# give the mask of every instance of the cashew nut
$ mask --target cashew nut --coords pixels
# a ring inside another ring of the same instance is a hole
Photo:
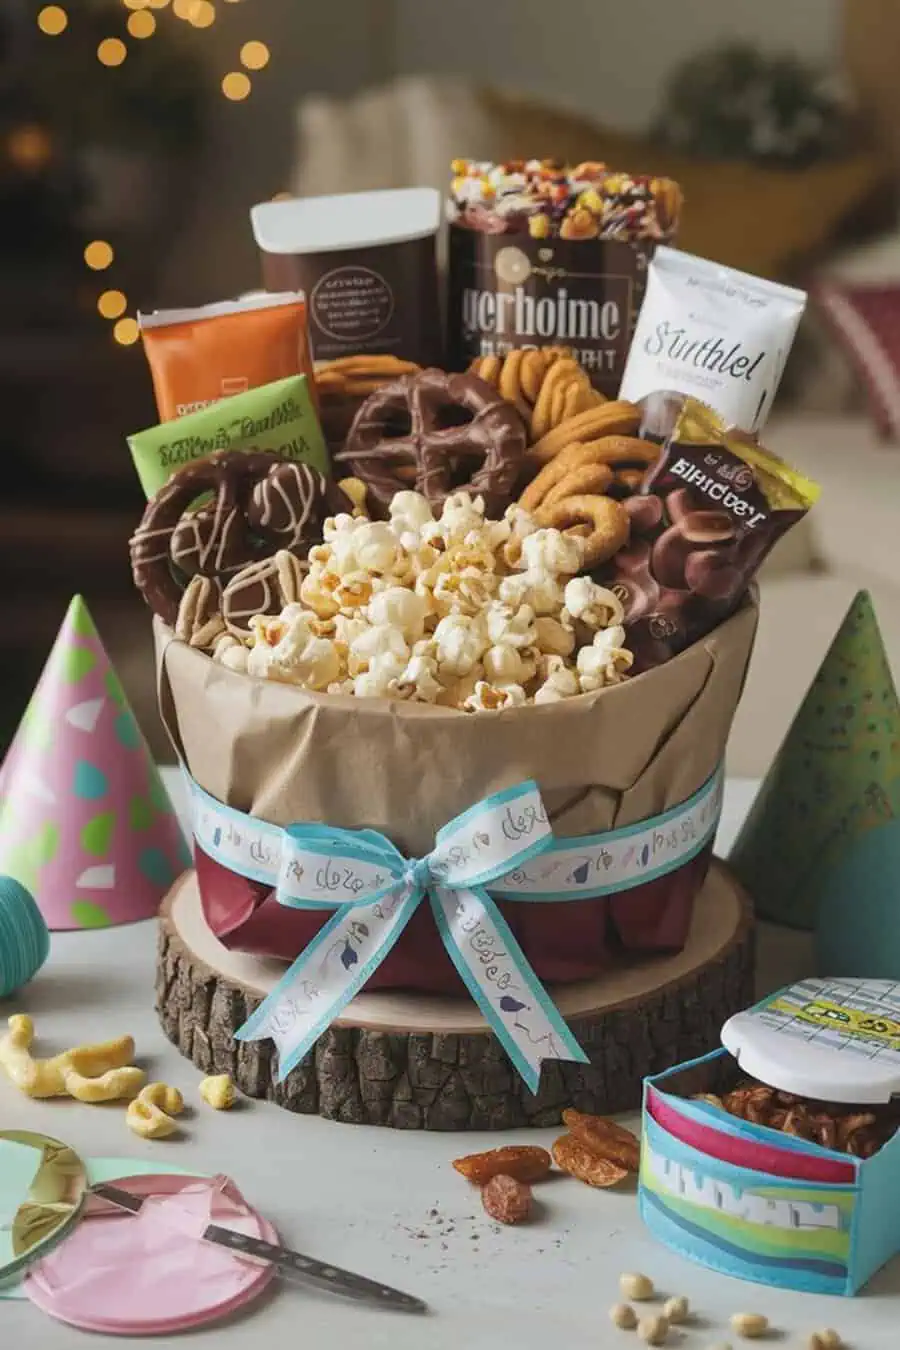
[[[153,1082],[145,1086],[127,1108],[126,1123],[133,1132],[145,1139],[160,1139],[168,1137],[176,1133],[179,1127],[172,1117],[181,1113],[185,1107],[180,1091],[161,1082]]]
[[[613,1324],[620,1329],[631,1330],[635,1329],[638,1323],[637,1315],[629,1304],[621,1303],[610,1307],[609,1316]]]
[[[203,1101],[216,1110],[229,1110],[235,1103],[235,1088],[230,1076],[225,1074],[204,1077],[199,1086],[199,1093]]]
[[[683,1296],[668,1298],[663,1307],[663,1314],[671,1325],[682,1324],[688,1320],[690,1313],[689,1303],[687,1298]]]
[[[741,1337],[754,1339],[764,1336],[768,1330],[769,1326],[768,1318],[762,1314],[754,1313],[736,1313],[730,1319],[732,1330]]]
[[[638,1322],[637,1329],[638,1336],[649,1345],[657,1346],[664,1344],[668,1336],[669,1328],[668,1320],[664,1316],[656,1315],[642,1319]]]
[[[8,1018],[8,1030],[0,1040],[0,1065],[12,1083],[31,1098],[70,1096],[87,1104],[133,1097],[146,1080],[143,1071],[129,1064],[134,1054],[134,1041],[129,1035],[101,1044],[78,1046],[51,1058],[35,1059],[30,1052],[35,1036],[31,1017],[20,1014]]]
[[[633,1301],[646,1301],[652,1299],[655,1291],[652,1280],[647,1276],[641,1273],[625,1273],[619,1276],[620,1291],[625,1299]]]

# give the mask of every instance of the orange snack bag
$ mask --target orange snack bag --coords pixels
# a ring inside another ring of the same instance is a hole
[[[315,386],[308,337],[307,305],[302,291],[277,294],[262,293],[194,309],[159,311],[138,316],[153,382],[160,421],[173,420],[235,395],[298,374],[305,374],[314,397]]]

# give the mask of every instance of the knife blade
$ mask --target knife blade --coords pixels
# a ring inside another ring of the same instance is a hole
[[[329,1290],[333,1293],[408,1312],[423,1313],[428,1311],[427,1305],[421,1300],[388,1286],[276,1244],[211,1223],[203,1232],[202,1239],[244,1255],[248,1255],[271,1263],[282,1276]],[[99,1184],[91,1188],[90,1194],[132,1214],[140,1213],[145,1198],[113,1185]]]

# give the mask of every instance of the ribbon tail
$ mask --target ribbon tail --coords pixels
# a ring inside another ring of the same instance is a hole
[[[531,1092],[538,1092],[542,1063],[548,1059],[586,1064],[591,1062],[545,991],[500,912],[486,892],[480,888],[452,890],[433,886],[429,894],[433,913],[446,950],[486,1020]]]
[[[324,926],[252,1016],[235,1033],[235,1039],[242,1041],[272,1039],[279,1054],[277,1082],[283,1081],[350,1002],[392,950],[423,897],[423,890],[401,884],[390,894],[373,903],[344,907]]]

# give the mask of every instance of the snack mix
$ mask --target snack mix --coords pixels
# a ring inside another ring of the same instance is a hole
[[[665,240],[672,237],[678,221],[682,199],[680,189],[672,180],[610,171],[605,164],[587,161],[569,169],[553,159],[515,160],[497,164],[463,159],[453,160],[449,207],[451,219],[492,234],[527,229],[532,238],[593,239],[637,239]]]
[[[806,1099],[752,1080],[745,1080],[732,1090],[721,1095],[709,1093],[699,1094],[695,1099],[739,1118],[816,1144],[831,1151],[843,1152],[862,1159],[869,1159],[884,1146],[900,1126],[900,1105],[896,1102],[884,1105],[853,1105],[828,1103]]]

